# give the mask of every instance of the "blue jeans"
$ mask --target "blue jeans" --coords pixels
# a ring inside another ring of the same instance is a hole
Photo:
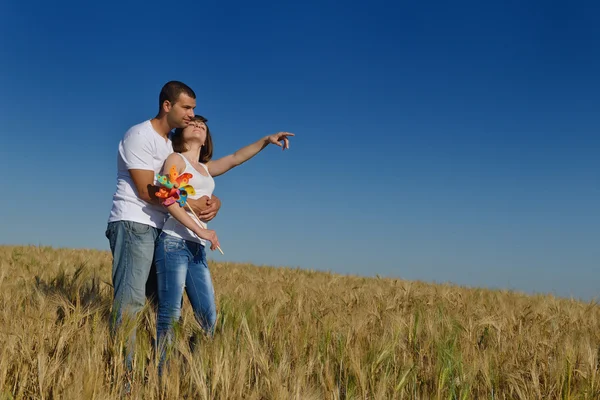
[[[144,306],[146,297],[156,296],[156,282],[153,270],[153,259],[156,239],[160,233],[159,229],[145,224],[129,221],[117,221],[108,223],[106,235],[109,241],[111,250],[113,256],[112,279],[114,291],[113,303],[110,320],[110,330],[113,337],[126,319],[135,321],[137,316]],[[126,335],[126,366],[127,370],[132,370],[136,335],[135,323],[130,331]]]
[[[174,333],[174,325],[180,320],[184,288],[192,306],[195,317],[203,329],[209,336],[213,336],[216,319],[216,310],[214,290],[210,273],[206,259],[205,247],[199,243],[185,240],[171,236],[163,232],[159,235],[155,252],[155,261],[157,274],[158,298],[157,337],[160,355],[159,371],[162,375],[162,366],[165,360],[167,348],[171,345]]]

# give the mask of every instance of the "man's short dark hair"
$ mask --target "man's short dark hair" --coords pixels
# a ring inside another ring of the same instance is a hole
[[[194,92],[190,87],[183,83],[178,81],[168,81],[162,88],[159,97],[159,109],[162,109],[163,103],[168,100],[173,105],[179,98],[179,96],[183,93],[194,99],[197,97]]]

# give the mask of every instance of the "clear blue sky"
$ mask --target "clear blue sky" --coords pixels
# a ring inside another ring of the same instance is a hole
[[[188,83],[197,92],[197,112],[207,117],[214,136],[216,157],[225,155],[267,134],[286,129],[297,134],[288,153],[272,146],[245,165],[216,180],[216,191],[224,206],[212,226],[218,232],[225,256],[212,252],[213,259],[308,268],[345,273],[388,276],[590,298],[600,296],[600,10],[593,2],[378,2],[286,1],[154,3],[150,2],[23,2],[12,0],[0,4],[0,108],[2,114],[0,160],[7,188],[18,180],[22,192],[0,197],[0,243],[108,249],[104,233],[115,187],[117,144],[128,127],[156,115],[159,89],[172,78]],[[60,193],[65,186],[73,191],[70,199]]]

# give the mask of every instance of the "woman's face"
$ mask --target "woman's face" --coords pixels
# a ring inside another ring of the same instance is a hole
[[[201,121],[192,121],[183,131],[183,138],[184,142],[198,141],[202,144],[204,144],[206,140],[206,136],[207,128],[205,123]]]

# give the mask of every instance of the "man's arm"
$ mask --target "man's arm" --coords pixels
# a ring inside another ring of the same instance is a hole
[[[122,158],[129,172],[138,195],[140,199],[153,204],[160,204],[155,195],[157,189],[153,187],[154,177],[154,170],[153,166],[154,160],[154,150],[148,138],[140,131],[128,132],[123,140],[119,150]]]
[[[198,216],[203,222],[208,222],[212,220],[217,214],[220,209],[221,205],[221,200],[216,196],[214,195],[210,198],[204,196],[197,200],[189,199],[187,200],[190,206]]]
[[[129,172],[132,179],[137,190],[138,196],[141,199],[149,203],[160,205],[159,199],[155,195],[158,189],[158,188],[153,185],[154,179],[154,171],[152,170],[130,169]]]
[[[136,169],[130,169],[129,172],[136,187],[139,198],[147,202],[158,205],[162,205],[162,199],[156,197],[156,194],[159,188],[154,185],[154,170]],[[185,168],[185,164],[179,155],[175,153],[170,154],[164,162],[161,172],[161,175],[168,175],[169,168],[174,165],[180,174]]]

